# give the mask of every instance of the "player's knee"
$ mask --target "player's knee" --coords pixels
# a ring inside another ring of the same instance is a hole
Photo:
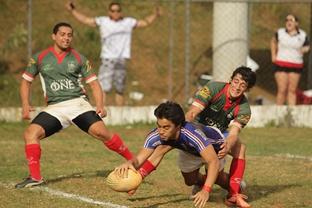
[[[24,132],[23,136],[26,144],[28,143],[32,143],[37,142],[42,138],[43,138],[45,134],[44,135],[44,130],[43,130],[39,128],[33,127],[32,125],[28,127]]]
[[[102,142],[108,141],[111,137],[110,133],[106,130],[102,129],[94,131],[90,134],[93,136],[98,139],[104,141]]]

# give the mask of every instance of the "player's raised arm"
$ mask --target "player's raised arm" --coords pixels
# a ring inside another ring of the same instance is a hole
[[[137,28],[141,28],[146,27],[152,24],[161,14],[161,10],[159,6],[158,6],[156,7],[155,7],[153,12],[152,14],[148,16],[143,19],[139,19],[136,26]]]
[[[96,24],[95,19],[96,18],[87,16],[76,9],[76,7],[73,2],[67,2],[65,6],[68,11],[71,12],[72,15],[80,22],[84,24],[92,27],[96,27]]]

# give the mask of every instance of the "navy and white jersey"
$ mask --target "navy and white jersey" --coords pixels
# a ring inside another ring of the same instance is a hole
[[[186,122],[184,126],[181,127],[179,138],[176,140],[171,140],[165,141],[161,139],[159,134],[157,128],[153,129],[147,136],[145,141],[144,148],[153,149],[160,145],[168,145],[194,155],[199,156],[201,151],[209,145],[212,144],[217,153],[220,149],[220,145],[224,142],[224,138],[221,132],[216,129],[212,127],[205,126],[201,124]]]

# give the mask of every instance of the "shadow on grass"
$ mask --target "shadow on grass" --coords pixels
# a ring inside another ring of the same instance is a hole
[[[185,201],[189,201],[189,199],[184,196],[186,195],[176,194],[165,194],[163,195],[154,196],[148,197],[137,198],[135,199],[131,199],[131,201],[140,200],[150,200],[152,198],[158,198],[158,199],[162,197],[172,197],[183,196],[182,198],[178,199],[166,200],[168,201],[152,203],[146,206],[138,206],[138,208],[156,208],[162,205],[165,205],[171,203],[179,203]]]
[[[260,200],[258,199],[264,198],[270,195],[271,194],[280,192],[286,189],[292,188],[295,187],[300,187],[303,185],[295,184],[284,184],[282,185],[271,185],[273,186],[267,185],[251,185],[247,187],[247,189],[249,200],[250,202]]]
[[[97,170],[99,171],[91,172],[79,172],[68,175],[62,175],[55,178],[49,179],[46,180],[46,184],[48,184],[57,183],[68,179],[79,178],[84,178],[101,177],[107,177],[112,170]]]

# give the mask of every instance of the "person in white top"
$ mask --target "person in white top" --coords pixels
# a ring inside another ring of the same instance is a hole
[[[275,79],[277,84],[277,90],[276,105],[283,105],[287,101],[288,105],[296,105],[296,92],[300,78],[303,68],[303,54],[308,52],[310,48],[308,38],[305,32],[301,29],[299,29],[299,22],[297,17],[292,14],[288,14],[285,20],[286,22],[285,28],[278,29],[275,35],[271,40],[271,55],[272,61],[274,65]]]
[[[153,13],[143,19],[138,20],[131,17],[123,17],[121,5],[115,2],[110,3],[108,7],[108,16],[89,17],[78,11],[72,2],[67,2],[66,7],[77,20],[82,23],[92,27],[99,26],[102,47],[101,48],[101,53],[100,57],[102,61],[99,71],[98,78],[101,84],[103,91],[104,104],[106,104],[106,94],[112,90],[113,84],[116,92],[115,99],[116,105],[120,106],[124,105],[124,97],[123,95],[125,87],[126,73],[126,60],[131,58],[131,38],[133,29],[146,27],[152,24],[156,18],[160,16],[160,11],[159,6],[155,8]]]

